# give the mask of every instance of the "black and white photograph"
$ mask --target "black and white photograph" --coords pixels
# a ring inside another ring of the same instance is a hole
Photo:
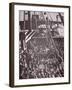
[[[64,13],[62,12],[47,12],[37,11],[39,12],[35,11],[28,11],[20,10],[19,13],[19,79],[27,79],[36,78],[34,79],[41,78],[49,78],[64,77]]]
[[[11,3],[10,6],[10,85],[11,87],[28,86],[33,86],[50,85],[65,84],[69,84],[70,82],[70,8],[69,6],[55,5],[34,4],[16,3]]]

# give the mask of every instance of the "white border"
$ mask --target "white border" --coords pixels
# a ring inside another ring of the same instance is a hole
[[[69,75],[68,77],[69,73],[68,75],[69,71],[68,72],[69,69],[69,60],[68,62],[69,58],[68,54],[69,48],[68,49],[69,45],[69,40],[68,42],[69,38],[69,35],[68,37],[69,33],[69,20],[68,16],[69,18],[68,11],[69,13],[68,9],[69,10],[68,8],[63,8],[55,7],[57,8],[53,7],[48,7],[34,6],[26,6],[28,5],[24,6],[16,5],[14,7],[14,18],[15,16],[14,21],[15,25],[14,30],[14,38],[15,36],[14,47],[15,47],[14,50],[15,55],[14,56],[14,85],[23,85],[38,84],[43,84],[43,83],[47,84],[50,83],[48,84],[53,83],[57,83],[68,82],[68,79]],[[64,77],[60,78],[52,78],[38,79],[25,79],[19,80],[19,10],[26,10],[37,11],[41,11],[56,12],[64,12]]]

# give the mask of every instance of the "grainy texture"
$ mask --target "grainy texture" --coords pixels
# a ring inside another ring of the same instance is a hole
[[[26,11],[20,10],[19,13],[19,28],[20,26],[19,35],[19,79],[23,79],[38,78],[49,78],[64,77],[64,13],[60,12],[49,12]]]

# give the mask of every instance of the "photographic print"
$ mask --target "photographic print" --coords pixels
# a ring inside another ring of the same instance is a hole
[[[10,67],[10,85],[11,87],[18,86],[33,86],[42,85],[65,84],[63,83],[67,84],[70,83],[70,59],[69,55],[70,53],[69,48],[69,44],[70,36],[69,38],[70,24],[69,18],[70,14],[70,7],[68,6],[59,6],[45,5],[31,4],[27,4],[11,3],[10,6],[10,15],[10,23],[11,21],[10,27],[10,31],[11,39],[9,40],[13,40],[10,44],[10,48],[13,47],[14,49],[13,51],[11,48]],[[13,16],[12,18],[11,16],[12,14]],[[12,30],[14,31],[11,31]]]
[[[35,11],[19,11],[19,24],[20,24],[19,28],[20,26],[19,30],[20,28],[19,35],[19,78],[21,79],[38,78],[44,78],[63,77],[64,75],[64,13],[58,12],[60,13],[56,12],[57,13],[53,12],[43,12],[37,11],[39,12]]]

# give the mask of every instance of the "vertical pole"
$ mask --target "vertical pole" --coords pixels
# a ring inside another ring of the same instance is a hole
[[[29,31],[30,33],[31,31],[30,20],[30,11],[28,11],[28,23],[29,27],[28,25]]]
[[[23,39],[23,48],[25,50],[25,38]],[[25,31],[25,11],[24,11],[24,16],[23,17],[24,17],[24,31]],[[25,32],[23,32],[25,36]],[[24,36],[24,37],[26,37]]]

